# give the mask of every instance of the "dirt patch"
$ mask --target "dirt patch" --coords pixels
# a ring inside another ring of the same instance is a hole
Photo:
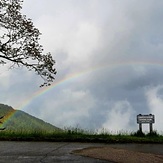
[[[158,163],[163,163],[163,155],[159,155],[147,153],[138,152],[122,149],[107,147],[89,147],[91,148],[87,148],[80,150],[73,151],[73,154],[75,154],[100,159],[111,161],[119,163],[143,163],[147,162]]]

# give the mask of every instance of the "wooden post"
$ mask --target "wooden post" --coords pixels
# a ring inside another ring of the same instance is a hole
[[[150,128],[150,133],[154,132],[153,131],[153,126],[152,125],[154,124],[151,123],[149,124]]]
[[[142,123],[139,123],[139,130],[142,134]]]

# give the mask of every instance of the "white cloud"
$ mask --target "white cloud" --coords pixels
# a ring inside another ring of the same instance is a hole
[[[121,101],[115,102],[112,108],[110,109],[108,108],[107,116],[106,118],[106,122],[102,125],[102,129],[103,128],[112,132],[113,130],[113,132],[118,131],[122,131],[122,130],[126,132],[127,131],[132,131],[133,129],[130,124],[133,120],[133,119],[135,120],[134,114],[134,110],[129,102],[125,100],[126,101]]]
[[[159,131],[163,131],[163,117],[162,119],[163,113],[163,91],[162,93],[163,89],[163,85],[159,85],[159,86],[149,88],[146,92],[147,102],[148,102],[149,110],[150,113],[155,115],[155,120],[154,129]]]
[[[76,19],[76,12],[71,18],[71,13],[65,13],[67,14],[59,15],[59,18],[54,16],[45,15],[41,17],[37,20],[37,26],[40,26],[40,30],[43,34],[42,39],[41,41],[45,48],[45,51],[51,51],[54,56],[54,58],[59,51],[60,55],[62,53],[66,53],[66,57],[61,60],[57,57],[62,65],[58,67],[65,67],[63,68],[69,67],[71,70],[71,74],[74,70],[74,66],[75,67],[75,71],[79,71],[83,68],[88,68],[90,64],[91,59],[94,55],[95,51],[101,47],[101,30],[97,24],[88,21],[87,19],[85,20],[80,19],[80,14],[78,15],[78,19]],[[67,16],[69,15],[70,17]]]
[[[4,88],[8,87],[6,88],[8,88],[10,83],[10,74],[9,69],[6,69],[6,68],[2,66],[0,70],[0,75],[3,80],[0,80],[0,85]],[[0,64],[0,66],[1,66],[1,65]]]
[[[82,122],[82,119],[88,119],[90,115],[89,116],[89,112],[95,105],[95,100],[92,96],[88,91],[73,91],[69,89],[64,89],[66,90],[61,91],[55,99],[55,95],[53,98],[51,98],[48,103],[44,103],[44,104],[43,108],[46,108],[46,110],[42,109],[41,107],[42,110],[40,110],[40,117],[56,125],[56,126],[65,127],[73,127],[79,124],[80,126],[85,127],[87,127],[86,126],[85,122]],[[88,124],[87,124],[88,126],[90,125]]]

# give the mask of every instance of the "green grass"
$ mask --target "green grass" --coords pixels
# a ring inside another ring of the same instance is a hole
[[[67,128],[67,129],[55,131],[48,131],[50,132],[40,130],[34,131],[23,130],[17,131],[8,130],[0,131],[0,140],[27,141],[47,141],[74,142],[84,142],[103,143],[163,143],[163,135],[158,134],[156,131],[150,134],[140,133],[139,131],[130,133],[126,132],[120,132],[116,134],[110,133],[111,132],[101,131],[100,133],[92,131],[80,129],[78,128]]]

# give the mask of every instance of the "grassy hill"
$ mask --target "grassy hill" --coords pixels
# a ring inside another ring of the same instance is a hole
[[[37,132],[36,131],[50,132],[51,131],[61,130],[60,129],[42,120],[28,114],[22,111],[13,109],[11,106],[3,105],[5,104],[0,104],[0,117],[5,116],[0,120],[2,123],[0,124],[0,128],[1,128],[5,127],[6,129],[4,130],[9,130],[14,132],[15,131],[29,131],[29,132],[33,131]]]
[[[0,140],[27,141],[52,141],[73,142],[84,142],[105,143],[160,143],[158,144],[163,143],[163,135],[158,134],[155,130],[153,133],[148,134],[140,133],[139,131],[131,133],[120,133],[116,135],[113,134],[105,131],[100,133],[96,132],[89,131],[78,128],[69,128],[62,130],[50,124],[45,122],[42,120],[32,116],[24,112],[19,110],[15,110],[11,107],[3,104],[0,104],[0,117],[4,116],[4,118],[0,120],[3,124],[0,124],[0,128],[6,127],[6,129],[1,131],[0,132]]]

